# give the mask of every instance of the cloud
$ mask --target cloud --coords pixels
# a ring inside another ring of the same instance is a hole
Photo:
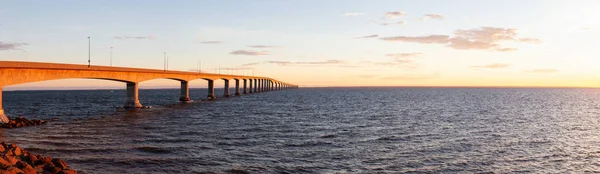
[[[206,44],[221,44],[225,42],[219,41],[203,41],[199,43]]]
[[[282,61],[266,61],[265,63],[275,64],[281,66],[301,65],[336,65],[343,64],[346,62],[339,60],[326,60],[328,61],[324,61],[300,62]]]
[[[253,66],[260,64],[260,62],[256,62],[252,63],[248,63],[240,65],[242,66],[242,67]]]
[[[380,37],[376,34],[372,34],[374,35],[370,35],[353,38],[356,39],[360,39],[371,38],[375,38]]]
[[[512,65],[508,64],[496,63],[494,64],[485,65],[479,66],[471,66],[471,68],[479,68],[496,69],[506,68]]]
[[[431,19],[440,20],[444,19],[444,16],[440,14],[426,14],[421,18],[422,20]]]
[[[157,39],[156,38],[156,36],[150,35],[148,36],[117,36],[113,38],[121,40],[135,39],[140,40],[146,39],[153,40]]]
[[[419,43],[430,44],[444,44],[448,43],[449,36],[445,35],[430,35],[428,36],[422,36],[412,37],[406,36],[386,37],[380,38],[381,40],[390,41],[409,42]]]
[[[364,13],[350,12],[349,13],[345,13],[341,15],[347,17],[352,16],[361,16],[366,14]]]
[[[534,73],[555,73],[560,71],[556,69],[534,69],[532,70],[527,70],[523,72]]]
[[[400,53],[392,54],[388,54],[385,56],[396,58],[403,58],[416,57],[424,55],[423,53],[419,53],[415,52],[413,53]]]
[[[537,44],[542,43],[542,41],[538,39],[534,38],[520,38],[519,40],[520,42],[529,43]]]
[[[530,38],[517,38],[517,30],[508,28],[484,27],[465,30],[456,30],[453,36],[443,35],[415,36],[417,37],[406,36],[384,37],[379,39],[387,41],[394,41],[429,44],[443,44],[451,48],[461,50],[488,50],[505,52],[510,51],[515,51],[517,48],[503,48],[500,43],[504,41],[511,41],[531,43],[540,43],[540,39]]]
[[[396,11],[392,12],[386,12],[385,15],[386,17],[391,19],[396,18],[401,16],[406,15],[406,13],[401,11]]]
[[[372,23],[378,24],[384,26],[399,25],[406,25],[407,23],[406,21],[392,22],[380,22],[376,20],[371,20],[371,24]]]
[[[26,43],[10,43],[0,42],[0,50],[23,50],[19,47],[24,46],[29,44]]]
[[[277,48],[281,46],[276,46],[262,45],[249,45],[249,47],[254,48]]]
[[[509,52],[519,50],[516,48],[497,48],[496,51],[505,52]]]
[[[242,55],[255,56],[268,55],[270,54],[266,51],[260,51],[244,50],[235,50],[237,51],[233,51],[229,54],[238,55]]]
[[[387,80],[421,80],[432,79],[441,77],[440,74],[403,74],[399,75],[395,75],[391,76],[383,77],[380,79]]]

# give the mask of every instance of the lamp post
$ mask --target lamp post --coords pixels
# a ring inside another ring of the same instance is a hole
[[[166,60],[167,62],[166,52],[164,52],[164,65],[163,66],[165,72],[166,70]]]
[[[110,65],[112,68],[112,57],[113,47],[110,47]]]
[[[86,37],[88,38],[88,69],[91,65],[91,40],[90,36]]]

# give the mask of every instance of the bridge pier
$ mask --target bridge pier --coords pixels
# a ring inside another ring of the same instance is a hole
[[[0,123],[7,123],[9,122],[9,118],[5,115],[2,103],[2,98],[3,100],[2,95],[2,87],[0,87]]]
[[[243,79],[243,94],[248,94],[247,87],[247,79]]]
[[[215,100],[216,98],[214,94],[214,80],[207,80],[208,82],[208,92],[207,99],[211,100]]]
[[[180,99],[178,99],[182,102],[186,102],[190,101],[189,92],[189,88],[188,81],[180,81],[181,83],[181,92]]]
[[[226,97],[230,97],[231,95],[230,96],[229,85],[229,80],[225,80],[224,78],[224,95],[222,96]]]
[[[253,93],[253,79],[248,79],[249,85],[248,93]]]
[[[138,92],[138,83],[134,82],[127,82],[126,93],[127,91],[127,97],[126,102],[124,108],[127,109],[131,109],[142,108],[142,106],[140,102],[139,103]]]
[[[254,93],[257,93],[258,91],[258,79],[254,79],[253,82],[254,80],[254,90],[253,88]]]
[[[235,81],[235,94],[234,94],[235,96],[239,96],[241,95],[240,90],[239,79],[234,79]]]
[[[258,92],[263,92],[264,90],[263,89],[265,86],[265,81],[263,79],[259,79],[261,80],[258,80]]]

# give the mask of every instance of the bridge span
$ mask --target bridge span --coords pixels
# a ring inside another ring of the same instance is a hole
[[[138,84],[145,81],[159,79],[170,79],[180,81],[181,89],[179,100],[183,102],[190,101],[188,83],[193,80],[202,79],[208,82],[207,99],[212,100],[216,99],[214,92],[214,84],[216,80],[224,80],[224,92],[223,97],[230,97],[229,82],[233,80],[235,83],[235,92],[233,95],[238,96],[245,94],[287,89],[298,88],[298,86],[267,77],[253,76],[247,76],[220,74],[197,72],[193,72],[162,70],[134,68],[87,65],[63,64],[34,62],[0,61],[0,123],[5,123],[9,121],[2,106],[2,87],[26,83],[52,80],[78,78],[108,80],[122,82],[126,84],[126,98],[124,108],[129,109],[141,108],[142,106],[138,98]]]

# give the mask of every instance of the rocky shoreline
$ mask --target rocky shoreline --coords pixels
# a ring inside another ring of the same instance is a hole
[[[19,147],[15,144],[8,144],[4,142],[0,142],[0,173],[5,174],[19,174],[17,173],[30,174],[42,173],[45,174],[76,174],[77,172],[69,167],[68,167],[67,163],[62,160],[57,158],[47,157],[42,156],[31,153]]]
[[[46,120],[42,120],[32,119],[30,120],[21,116],[19,116],[14,119],[10,119],[8,123],[4,123],[0,124],[0,128],[15,128],[31,126],[40,125],[48,123],[48,121]]]

